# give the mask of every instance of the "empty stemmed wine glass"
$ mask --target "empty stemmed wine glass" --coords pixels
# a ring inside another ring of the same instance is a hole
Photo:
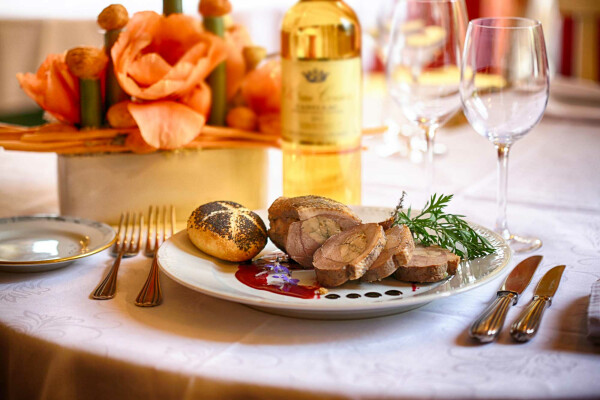
[[[427,194],[431,194],[434,176],[433,157],[435,131],[460,109],[459,89],[461,57],[467,22],[467,16],[464,0],[403,0],[396,3],[391,33],[390,46],[387,53],[386,73],[389,91],[393,99],[397,101],[406,117],[424,131],[427,147],[427,155],[425,159],[426,175],[425,181]]]
[[[463,57],[460,91],[464,112],[468,120],[477,133],[489,139],[496,147],[498,158],[498,182],[496,231],[506,239],[515,252],[524,252],[534,250],[542,246],[540,239],[519,236],[511,233],[507,225],[506,213],[507,199],[507,175],[509,151],[513,143],[528,133],[540,120],[545,110],[549,94],[549,77],[547,57],[542,27],[539,21],[522,18],[482,18],[471,21],[468,28]]]

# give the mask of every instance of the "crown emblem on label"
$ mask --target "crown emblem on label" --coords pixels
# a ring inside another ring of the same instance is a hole
[[[317,83],[324,82],[327,78],[329,74],[328,72],[314,68],[315,69],[304,71],[303,70],[302,74],[308,82],[313,83]]]

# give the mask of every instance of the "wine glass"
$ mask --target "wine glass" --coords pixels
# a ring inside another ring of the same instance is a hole
[[[476,132],[490,140],[496,148],[498,159],[498,181],[496,230],[507,241],[515,252],[524,252],[538,249],[542,244],[541,240],[512,234],[507,225],[506,213],[507,199],[507,176],[509,151],[513,143],[528,133],[540,120],[545,110],[549,94],[549,76],[547,56],[542,27],[539,21],[523,18],[482,18],[471,21],[468,28],[462,63],[460,92],[464,112],[469,122]]]
[[[433,159],[434,153],[434,142],[436,130],[454,115],[460,108],[459,90],[461,57],[467,24],[467,16],[464,0],[403,0],[396,3],[390,38],[390,46],[387,53],[386,75],[389,90],[392,97],[399,105],[407,119],[418,126],[425,133],[426,147],[425,167],[426,171],[425,183],[427,194],[431,194],[434,177]]]

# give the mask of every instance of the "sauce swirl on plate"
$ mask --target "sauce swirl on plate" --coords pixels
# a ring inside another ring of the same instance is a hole
[[[301,269],[298,264],[289,261],[288,256],[281,252],[274,252],[254,260],[250,263],[240,264],[235,275],[240,282],[248,286],[259,290],[263,290],[278,294],[305,299],[320,298],[319,292],[320,286],[316,285],[304,285],[298,284],[298,280],[292,278],[290,270]]]

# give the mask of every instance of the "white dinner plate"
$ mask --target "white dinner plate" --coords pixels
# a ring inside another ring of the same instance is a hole
[[[391,277],[376,283],[349,282],[337,288],[329,289],[328,295],[332,294],[340,296],[336,299],[322,295],[317,298],[307,299],[292,297],[252,288],[238,281],[235,275],[239,264],[225,262],[207,255],[199,250],[191,243],[185,230],[179,232],[164,243],[158,251],[158,262],[162,270],[172,279],[185,286],[208,295],[227,300],[241,303],[266,312],[294,317],[324,319],[349,319],[373,317],[403,312],[422,306],[432,301],[475,288],[495,278],[509,263],[511,256],[510,248],[499,235],[479,225],[471,224],[476,230],[490,241],[497,251],[493,254],[473,260],[461,262],[456,275],[437,283],[412,285],[411,283],[401,282]],[[377,207],[358,207],[352,207],[364,222],[377,222],[388,218],[393,209]],[[299,279],[301,284],[310,284],[315,282],[315,275],[313,270],[292,270],[292,277]],[[261,254],[266,254],[277,250],[270,240]],[[256,211],[267,222],[267,211]]]
[[[60,268],[65,266],[77,259],[91,255],[108,248],[115,241],[115,231],[108,225],[98,222],[79,218],[48,215],[37,215],[35,216],[20,216],[0,219],[0,271],[11,272],[40,272]]]

